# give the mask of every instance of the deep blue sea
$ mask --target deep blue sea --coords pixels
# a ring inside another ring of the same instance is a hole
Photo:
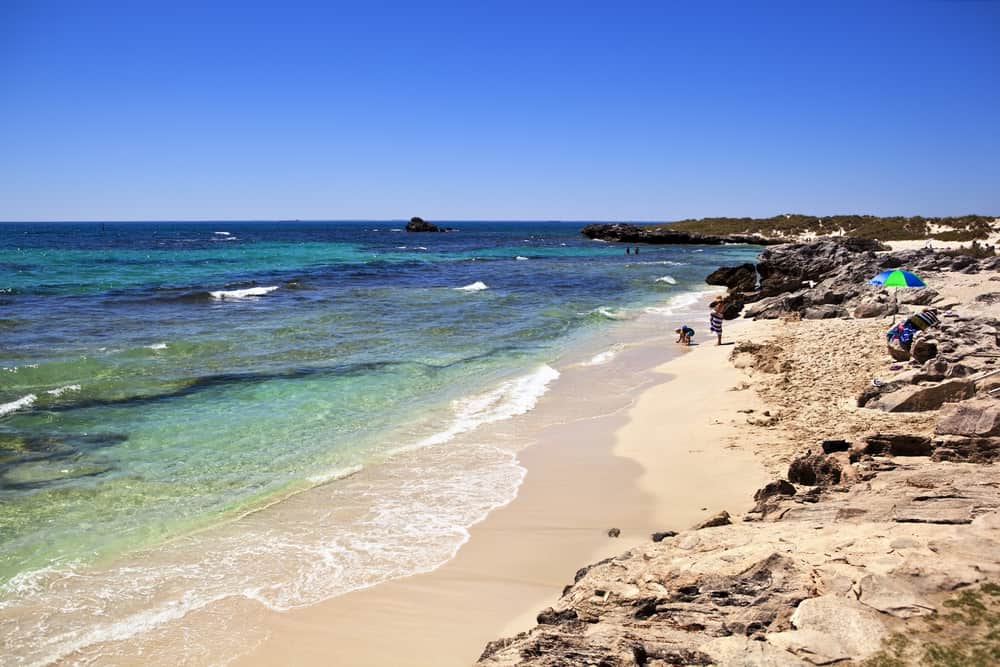
[[[375,581],[432,567],[458,547],[447,539],[514,494],[521,476],[511,453],[491,442],[474,451],[462,436],[527,413],[558,378],[568,350],[582,341],[600,341],[615,325],[705,289],[703,278],[717,266],[750,260],[758,249],[744,246],[659,246],[626,256],[624,246],[588,240],[578,232],[585,223],[450,222],[450,233],[406,233],[399,222],[0,223],[0,632],[4,665],[42,662],[117,636],[125,627],[147,631],[208,601],[241,594],[286,609]],[[421,448],[435,452],[426,470],[410,468],[390,487],[359,486],[355,477]],[[323,485],[330,534],[322,534],[323,518],[292,515],[301,493]],[[425,530],[409,541],[410,552],[385,551],[379,536],[415,526]],[[253,526],[261,507],[286,512],[282,521]],[[138,555],[155,553],[158,566],[143,572]],[[350,545],[339,543],[349,523],[357,526]],[[461,464],[448,477],[445,462],[462,456]],[[254,574],[269,558],[283,565]]]

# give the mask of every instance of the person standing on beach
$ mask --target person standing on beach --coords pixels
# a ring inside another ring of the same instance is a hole
[[[722,345],[722,339],[723,315],[724,302],[721,299],[711,303],[710,320],[710,330],[717,335],[717,345]]]

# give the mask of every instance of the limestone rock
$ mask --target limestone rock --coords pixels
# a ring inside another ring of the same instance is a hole
[[[824,595],[802,601],[791,618],[791,623],[798,631],[812,631],[819,635],[805,636],[801,635],[797,638],[802,640],[802,648],[794,653],[800,655],[812,649],[816,656],[827,652],[834,653],[840,650],[853,659],[863,659],[878,651],[889,632],[875,611],[853,600],[831,595]],[[819,638],[820,644],[814,643]]]
[[[790,482],[808,486],[824,486],[840,484],[842,473],[841,465],[833,458],[829,456],[818,454],[807,453],[806,455],[798,458],[792,462],[789,468],[787,477]]]
[[[866,437],[863,453],[876,456],[888,455],[893,456],[929,456],[933,449],[930,438],[906,434],[880,433]]]
[[[900,578],[881,575],[868,575],[859,582],[859,601],[863,604],[876,610],[900,618],[907,618],[933,614],[937,611],[934,606],[920,596],[913,588],[909,586]]]
[[[938,421],[935,427],[935,433],[942,435],[981,436],[1000,436],[1000,401],[990,398],[982,398],[945,406],[942,410]]]
[[[753,497],[755,501],[759,502],[776,495],[781,495],[792,496],[796,494],[796,489],[792,484],[785,480],[777,480],[769,483],[756,491]]]
[[[692,527],[692,530],[697,530],[728,525],[732,523],[730,515],[727,511],[724,510],[708,519],[699,523]]]
[[[881,395],[877,401],[866,406],[889,412],[917,412],[937,409],[946,403],[960,401],[972,397],[975,393],[975,384],[971,381],[963,379],[954,379],[936,385],[907,387],[890,393]]]

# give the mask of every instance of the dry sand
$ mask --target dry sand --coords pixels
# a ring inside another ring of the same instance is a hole
[[[577,568],[649,540],[653,531],[684,528],[725,508],[731,512],[750,509],[752,493],[769,479],[747,444],[735,445],[746,422],[739,410],[761,409],[753,392],[743,390],[743,374],[727,361],[733,347],[708,341],[690,348],[658,368],[661,382],[646,390],[625,411],[595,419],[580,419],[548,428],[538,443],[522,451],[519,457],[528,472],[517,498],[471,529],[471,538],[452,561],[432,572],[392,581],[303,609],[266,615],[266,640],[236,665],[470,665],[488,642],[532,627],[537,612],[554,602]],[[745,339],[751,323],[727,323],[726,340]],[[609,539],[607,529],[620,528],[621,538]]]

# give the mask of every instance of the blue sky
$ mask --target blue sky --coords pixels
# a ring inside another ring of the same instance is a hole
[[[364,3],[78,2],[0,0],[0,220],[271,219],[385,219],[419,215],[432,220],[465,219],[665,220],[718,215],[766,216],[784,212],[951,215],[1000,212],[1000,2],[799,3],[547,2]]]

